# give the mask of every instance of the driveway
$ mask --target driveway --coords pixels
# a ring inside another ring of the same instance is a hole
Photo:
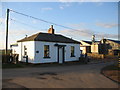
[[[10,69],[3,69],[3,88],[6,87],[11,88],[15,87],[22,88],[118,88],[118,84],[107,78],[101,74],[100,73],[101,68],[105,67],[104,66],[112,64],[112,62],[107,62],[105,63],[92,64],[80,65],[63,66],[47,67],[28,68]]]

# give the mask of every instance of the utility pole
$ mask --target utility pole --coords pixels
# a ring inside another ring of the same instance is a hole
[[[7,8],[7,12],[6,25],[6,47],[5,51],[6,57],[6,62],[8,58],[7,59],[8,51],[8,30],[9,18],[9,14],[10,10],[8,9]]]

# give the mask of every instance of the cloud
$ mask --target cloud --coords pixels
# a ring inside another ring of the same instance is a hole
[[[53,8],[49,7],[44,7],[46,8],[41,8],[42,11],[46,11],[53,10]]]
[[[73,2],[77,0],[75,0],[59,0],[59,2]]]
[[[8,46],[9,48],[10,44],[12,44],[16,42],[16,41],[24,38],[26,34],[27,35],[30,36],[39,32],[46,32],[43,30],[29,30],[19,29],[15,29],[13,30],[9,30],[8,35]],[[6,36],[5,31],[1,30],[0,31],[0,36],[2,36],[2,38],[0,38],[0,40],[2,44],[0,44],[0,49],[1,49],[5,48],[5,44],[4,46],[5,42],[5,34]]]
[[[119,2],[119,0],[59,0],[59,2]]]
[[[77,37],[81,36],[86,37],[91,37],[94,33],[95,32],[89,29],[83,29],[75,30],[71,30],[65,29],[67,30],[61,30],[60,32],[65,34],[75,36],[76,37],[77,35]]]
[[[9,33],[8,31],[9,36],[23,36],[27,34],[27,35],[31,35],[35,34],[39,32],[45,32],[45,30],[28,30],[20,29],[16,29],[14,30],[9,30]],[[5,37],[5,31],[0,30],[0,35],[4,35]]]
[[[5,18],[0,18],[0,24],[4,24],[5,22]]]
[[[95,34],[96,36],[96,38],[102,39],[103,37],[108,38],[118,38],[118,35],[116,34],[109,34],[97,32],[90,29],[81,29],[77,30],[64,30],[60,31],[60,33],[67,35],[71,37],[71,36],[75,38],[75,37],[78,38],[78,39],[82,37],[83,39],[83,37],[91,39],[91,36]]]
[[[102,27],[107,28],[111,28],[119,26],[117,25],[119,24],[111,23],[102,23],[98,22],[97,24],[96,22],[96,25]]]
[[[62,3],[59,7],[60,9],[64,9],[71,6],[71,3],[69,2],[64,2],[66,3]]]
[[[38,22],[36,20],[32,20],[32,23],[35,24]]]
[[[68,26],[75,28],[79,28],[85,26],[87,24],[83,23],[80,23],[76,24],[68,24]]]
[[[105,37],[103,38],[116,38],[117,39],[118,38],[118,34],[110,34],[100,33],[95,35],[97,36],[97,37],[101,39],[101,38]]]

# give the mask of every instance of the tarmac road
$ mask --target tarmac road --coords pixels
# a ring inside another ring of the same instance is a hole
[[[118,84],[107,78],[100,73],[101,69],[102,68],[107,65],[109,65],[113,63],[114,62],[108,62],[104,63],[93,64],[79,65],[63,66],[47,67],[40,67],[28,68],[10,69],[3,69],[3,88],[118,88]]]

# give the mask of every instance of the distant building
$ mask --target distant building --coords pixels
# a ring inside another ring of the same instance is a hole
[[[95,38],[95,34],[94,36],[93,34],[92,39],[91,41],[85,41],[83,40],[79,42],[81,42],[80,47],[81,51],[82,49],[82,54],[88,53],[92,53],[103,54],[107,54],[108,50],[107,46],[108,48],[107,44],[103,43],[99,42],[101,41],[96,41]]]
[[[106,44],[108,44],[108,54],[114,55],[118,55],[119,52],[120,54],[120,41],[116,40],[108,39],[103,39],[102,38],[101,43],[104,42]]]
[[[17,45],[15,47],[13,44],[12,49],[14,54],[15,53],[19,54],[19,61],[25,62],[26,60],[25,56],[28,56],[28,62],[31,63],[50,63],[55,62],[62,63],[70,61],[78,61],[81,54],[80,51],[80,42],[74,40],[59,34],[55,34],[53,27],[54,26],[51,26],[48,31],[48,33],[41,33],[41,32],[28,37],[23,38],[23,39],[17,41]]]
[[[91,53],[91,46],[92,42],[90,41],[86,41],[82,40],[80,41],[81,45],[80,43],[80,49],[82,52],[82,54],[89,53]]]
[[[120,52],[120,41],[116,40],[108,39],[102,39],[99,41],[95,41],[95,37],[94,39],[95,36],[94,36],[92,41],[85,41],[83,40],[79,42],[81,42],[80,47],[81,51],[82,49],[82,54],[89,53],[104,54],[114,55],[118,55]]]
[[[98,42],[94,43],[91,45],[91,53],[104,54],[108,54],[108,45],[104,43]]]

